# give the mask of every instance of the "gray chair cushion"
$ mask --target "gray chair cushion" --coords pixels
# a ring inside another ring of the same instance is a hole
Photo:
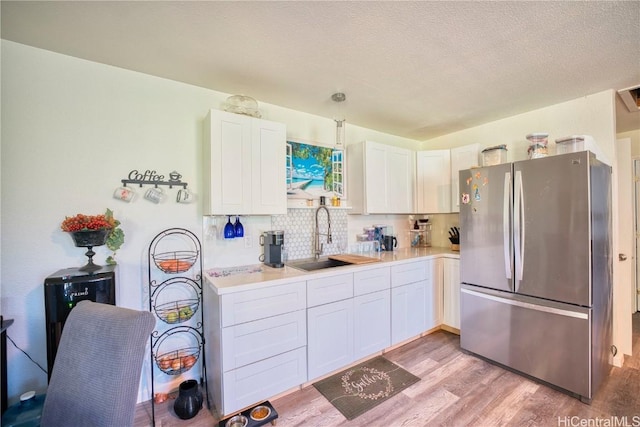
[[[44,404],[41,427],[76,426],[91,427],[106,426],[120,427],[133,425],[138,389],[146,347],[155,324],[155,317],[150,313],[82,300],[70,313],[63,330]]]

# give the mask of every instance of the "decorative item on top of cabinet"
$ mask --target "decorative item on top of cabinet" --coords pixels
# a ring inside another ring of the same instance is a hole
[[[154,237],[148,251],[149,309],[161,322],[156,322],[156,328],[150,336],[151,350],[151,364],[152,420],[155,426],[155,385],[162,375],[178,376],[187,373],[199,362],[201,371],[200,386],[203,385],[208,407],[210,407],[208,389],[202,378],[206,377],[202,291],[203,286],[202,273],[201,245],[197,237],[190,231],[180,228],[172,228],[163,231]],[[165,389],[160,395],[171,391]]]

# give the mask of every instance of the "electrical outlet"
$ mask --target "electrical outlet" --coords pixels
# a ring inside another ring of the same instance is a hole
[[[250,248],[252,247],[252,243],[251,238],[250,236],[245,236],[244,238],[245,248]]]

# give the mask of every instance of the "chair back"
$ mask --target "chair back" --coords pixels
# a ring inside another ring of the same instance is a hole
[[[82,301],[70,312],[62,333],[45,399],[41,421],[43,427],[75,426],[98,427],[119,427],[132,426],[133,422],[143,361],[150,334],[155,327],[155,318],[150,312],[133,310],[89,301]]]

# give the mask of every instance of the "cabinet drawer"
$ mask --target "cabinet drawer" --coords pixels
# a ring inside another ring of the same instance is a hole
[[[419,261],[399,265],[391,267],[391,286],[394,287],[405,285],[407,284],[425,280],[431,280],[431,276],[427,270],[431,265],[424,261]]]
[[[303,309],[306,307],[306,291],[305,282],[296,282],[294,283],[255,289],[254,290],[223,295],[221,299],[221,326],[226,327],[237,324],[256,320]]]
[[[298,349],[285,353],[227,372],[223,374],[223,414],[227,415],[251,405],[265,400],[307,381],[306,371],[307,367],[306,360],[306,346]]]
[[[301,347],[306,346],[306,310],[301,310],[294,312],[224,328],[222,332],[223,371],[227,371]]]
[[[357,272],[354,273],[354,295],[361,295],[375,292],[391,288],[390,287],[390,269],[387,267],[373,269]]]
[[[307,281],[307,306],[310,307],[329,303],[353,297],[353,273],[333,276],[318,279],[314,279]]]

